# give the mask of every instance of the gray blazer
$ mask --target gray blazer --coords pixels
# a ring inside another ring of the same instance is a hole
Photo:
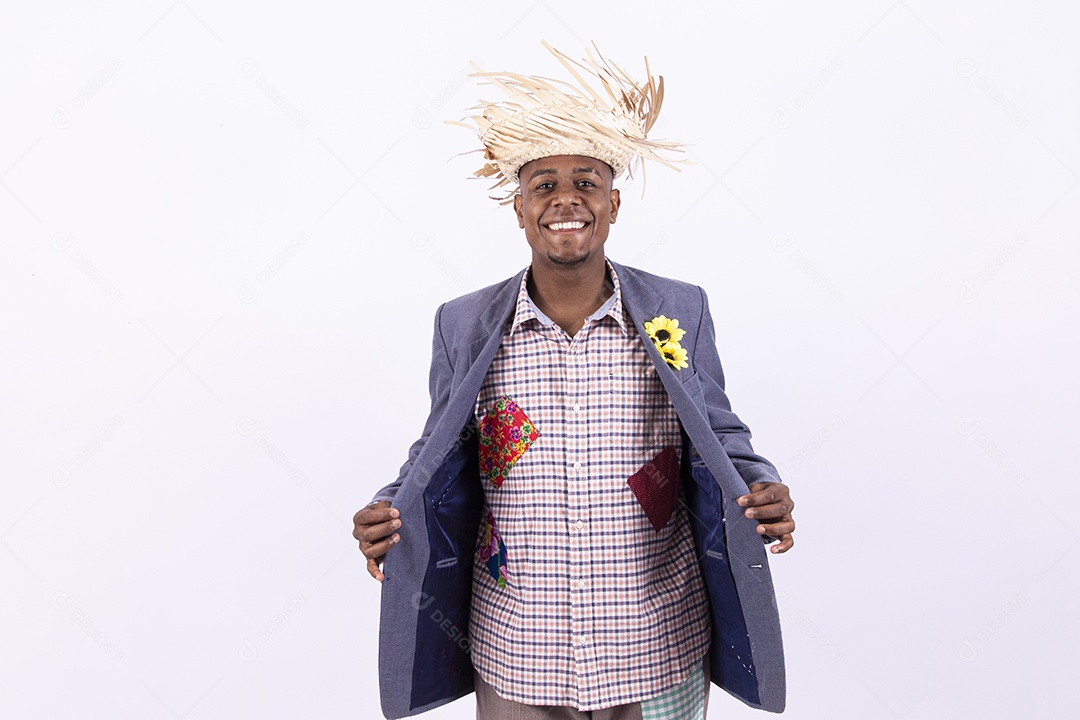
[[[477,395],[512,317],[522,275],[445,303],[436,313],[430,379],[431,410],[420,439],[414,443],[396,481],[379,491],[374,500],[388,500],[401,512],[400,542],[385,558],[381,608],[379,665],[382,708],[386,718],[409,717],[473,692],[473,670],[469,654],[468,629],[473,561],[484,498],[479,479],[476,438],[471,421]],[[767,554],[755,520],[747,519],[736,501],[753,482],[780,481],[775,467],[752,450],[749,430],[730,409],[706,296],[702,288],[612,263],[619,277],[623,303],[656,366],[684,429],[683,463],[680,477],[711,607],[712,635],[709,656],[713,683],[753,707],[780,713],[785,706],[785,675],[779,618]],[[686,333],[681,344],[688,352],[689,367],[677,371],[666,364],[645,332],[643,323],[661,314],[677,319]]]

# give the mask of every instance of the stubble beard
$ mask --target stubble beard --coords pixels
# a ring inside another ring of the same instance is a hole
[[[549,251],[548,256],[549,261],[554,265],[565,267],[573,267],[585,263],[590,257],[592,251],[586,251],[583,255],[573,259],[566,260],[556,257],[553,253]]]

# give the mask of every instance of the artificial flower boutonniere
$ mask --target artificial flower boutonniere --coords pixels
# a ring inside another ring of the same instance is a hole
[[[679,327],[679,320],[661,315],[644,323],[646,332],[667,363],[676,370],[688,367],[688,353],[679,343],[686,331]]]

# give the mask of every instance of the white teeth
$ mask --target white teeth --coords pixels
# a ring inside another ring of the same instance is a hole
[[[575,222],[568,222],[552,223],[548,225],[549,229],[556,230],[574,230],[583,228],[586,222],[580,221]]]

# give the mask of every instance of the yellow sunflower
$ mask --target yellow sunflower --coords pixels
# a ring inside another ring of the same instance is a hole
[[[658,349],[665,360],[669,365],[676,369],[688,368],[687,358],[688,360],[688,353],[678,342],[670,341],[663,346],[657,345]]]
[[[645,329],[650,338],[661,348],[670,342],[679,343],[683,337],[686,331],[678,327],[680,322],[676,319],[670,319],[665,316],[661,315],[650,321],[645,322]]]

